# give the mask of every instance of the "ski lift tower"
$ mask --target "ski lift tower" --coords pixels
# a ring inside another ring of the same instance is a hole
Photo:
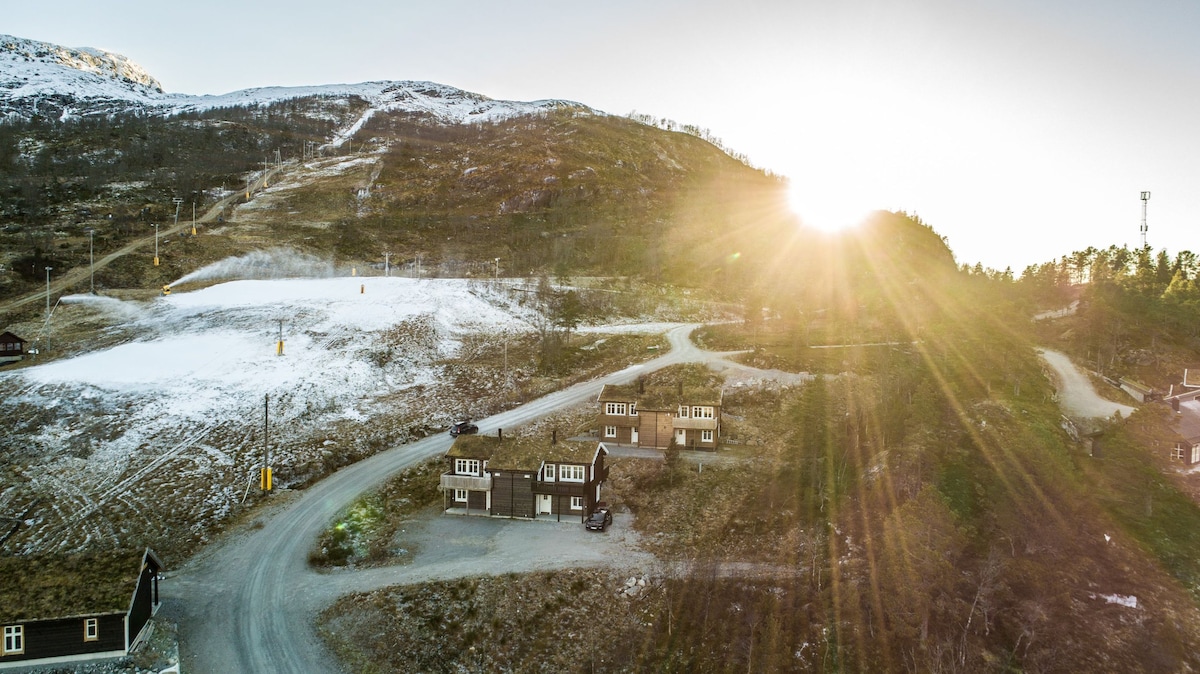
[[[1147,245],[1147,233],[1148,229],[1147,222],[1147,206],[1151,193],[1148,191],[1142,191],[1140,195],[1142,203],[1142,216],[1140,229],[1141,237],[1141,244],[1143,248]]]

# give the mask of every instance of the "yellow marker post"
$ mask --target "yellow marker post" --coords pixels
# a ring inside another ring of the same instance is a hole
[[[352,277],[356,276],[356,267],[352,267]]]
[[[153,259],[153,266],[159,266],[159,258],[160,257],[156,256]]]
[[[260,488],[265,491],[272,491],[272,470],[269,466],[264,468],[260,469]]]
[[[191,231],[191,235],[193,236],[197,236],[197,231],[195,226],[193,224]]]
[[[284,340],[279,340],[277,344],[277,356],[282,356],[284,352]]]
[[[363,285],[360,285],[360,294],[365,294],[365,284],[361,284]]]

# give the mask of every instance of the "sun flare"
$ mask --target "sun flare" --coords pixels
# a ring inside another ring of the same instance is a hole
[[[833,191],[825,190],[817,190],[793,183],[788,187],[788,199],[790,207],[804,225],[819,230],[832,233],[852,228],[862,223],[874,209],[863,204],[861,198],[844,190]]]

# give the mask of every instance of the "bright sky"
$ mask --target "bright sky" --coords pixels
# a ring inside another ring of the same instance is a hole
[[[1183,0],[1152,0],[1136,3],[1113,0],[845,0],[611,0],[601,3],[568,3],[543,0],[441,0],[435,3],[388,0],[253,2],[217,0],[201,3],[58,0],[50,11],[42,3],[7,3],[0,32],[74,47],[93,46],[121,53],[140,64],[173,93],[222,93],[255,86],[348,83],[384,79],[432,80],[500,99],[568,98],[617,115],[636,111],[704,127],[758,165],[792,178],[802,212],[814,220],[838,222],[876,207],[916,212],[948,239],[960,262],[1021,269],[1088,246],[1140,245],[1141,192],[1149,189],[1149,243],[1156,248],[1200,250],[1200,3]]]

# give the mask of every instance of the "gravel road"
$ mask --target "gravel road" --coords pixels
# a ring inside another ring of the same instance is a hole
[[[178,621],[182,667],[187,673],[338,672],[342,669],[313,631],[316,614],[341,594],[427,579],[598,564],[611,560],[640,563],[650,559],[637,551],[630,523],[619,518],[606,537],[561,537],[563,526],[581,534],[579,524],[511,522],[465,518],[441,518],[460,531],[475,531],[476,536],[439,533],[440,522],[429,525],[435,534],[409,566],[321,575],[308,567],[307,554],[322,529],[358,496],[376,487],[396,472],[448,451],[453,439],[442,434],[388,450],[340,470],[303,491],[276,494],[276,505],[260,516],[259,524],[235,531],[193,559],[162,583],[164,601],[163,616]],[[511,410],[477,421],[481,433],[494,433],[497,428],[515,428],[559,410],[594,400],[604,384],[630,383],[638,376],[676,363],[718,361],[730,354],[701,351],[688,338],[695,325],[680,325],[667,332],[672,351],[656,359],[554,393]],[[539,536],[554,536],[555,545],[536,545]],[[578,545],[559,546],[567,540],[577,540]],[[507,529],[520,525],[519,536]]]
[[[1090,418],[1109,417],[1115,412],[1120,412],[1124,418],[1133,412],[1133,407],[1104,399],[1097,394],[1091,382],[1085,374],[1077,368],[1065,354],[1047,349],[1040,349],[1039,354],[1055,373],[1060,406],[1068,416],[1079,418]]]

